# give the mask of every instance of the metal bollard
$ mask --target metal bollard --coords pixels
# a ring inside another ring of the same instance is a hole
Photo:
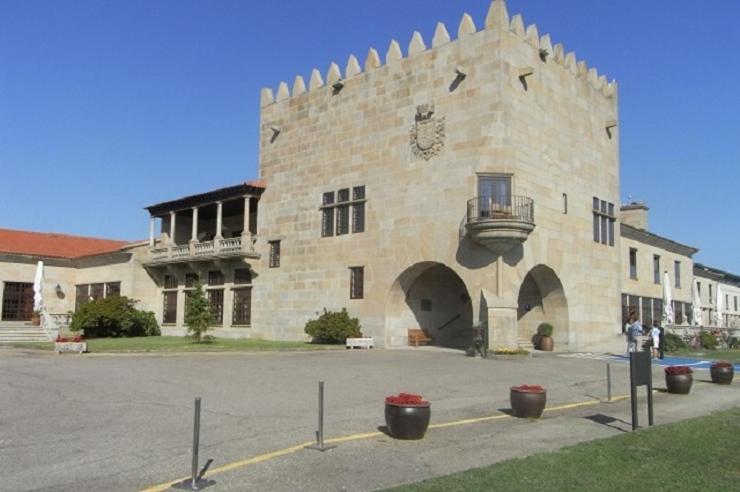
[[[611,402],[611,393],[612,395],[611,386],[611,379],[610,364],[608,363],[606,364],[607,384],[607,402]]]
[[[194,418],[193,444],[192,459],[192,479],[191,486],[192,490],[198,490],[197,482],[198,480],[198,462],[199,440],[200,423],[201,401],[200,397],[195,397]]]
[[[319,381],[318,410],[318,429],[316,432],[317,443],[307,446],[308,449],[315,449],[323,452],[336,447],[335,445],[327,446],[324,443],[324,381]]]

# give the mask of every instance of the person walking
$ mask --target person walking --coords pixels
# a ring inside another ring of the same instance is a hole
[[[657,320],[653,321],[653,326],[649,334],[651,338],[652,342],[651,352],[654,359],[659,357],[659,351],[660,345],[661,331]]]
[[[630,327],[628,331],[628,352],[636,352],[638,343],[638,337],[643,334],[642,326],[639,321],[634,317],[630,317],[631,323]]]

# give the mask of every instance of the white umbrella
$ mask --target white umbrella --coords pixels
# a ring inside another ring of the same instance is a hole
[[[662,322],[663,326],[674,325],[674,313],[672,305],[672,300],[670,288],[670,281],[667,269],[664,273],[663,286],[663,317]]]
[[[720,327],[724,326],[723,325],[724,298],[721,288],[721,285],[718,284],[716,294],[716,309],[714,314],[715,318],[715,326]]]
[[[701,299],[698,287],[698,282],[693,282],[693,325],[697,326],[702,324],[702,318]]]
[[[41,311],[43,307],[42,286],[43,288],[43,261],[38,261],[33,285],[34,297],[34,311]]]

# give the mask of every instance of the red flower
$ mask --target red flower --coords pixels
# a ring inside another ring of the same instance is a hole
[[[385,398],[385,402],[387,403],[399,405],[427,405],[430,403],[428,401],[424,400],[422,396],[420,395],[405,393],[400,393],[396,396],[389,396]]]
[[[728,367],[733,367],[732,363],[731,363],[727,361],[718,361],[711,364],[711,367],[719,368]]]
[[[685,375],[692,374],[693,370],[687,366],[670,366],[665,368],[665,373],[669,375]]]
[[[546,389],[539,385],[524,385],[516,386],[511,387],[511,390],[520,392],[529,393],[546,393]]]

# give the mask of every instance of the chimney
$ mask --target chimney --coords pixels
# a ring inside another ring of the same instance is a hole
[[[648,211],[649,209],[645,203],[641,202],[633,202],[621,206],[620,211],[620,220],[621,222],[638,229],[644,230],[648,230]]]

